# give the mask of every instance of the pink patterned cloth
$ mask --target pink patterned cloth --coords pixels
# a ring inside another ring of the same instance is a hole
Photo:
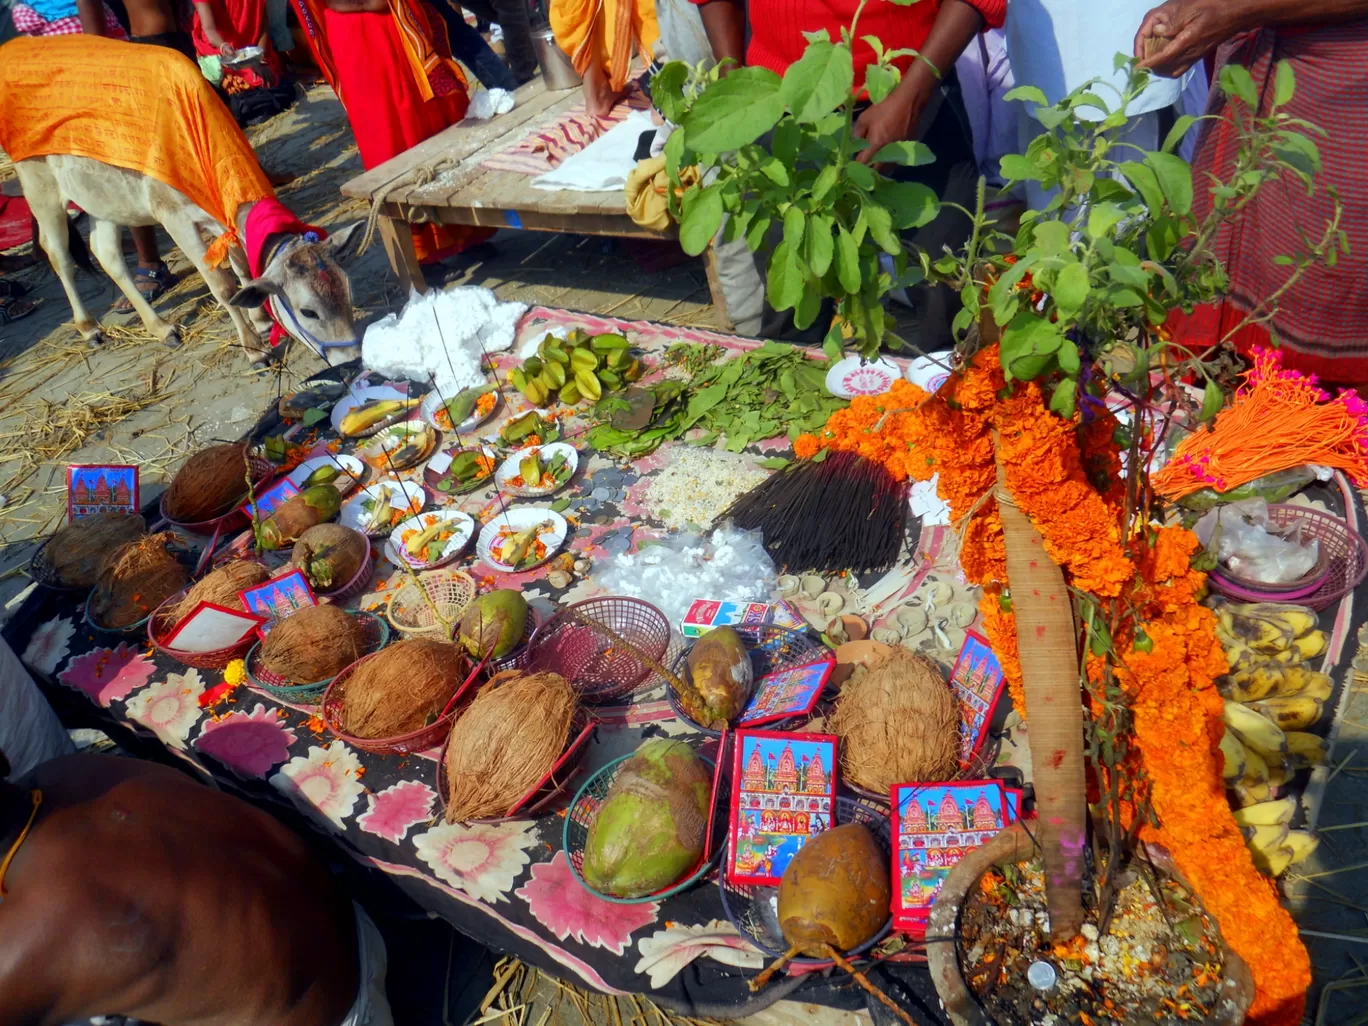
[[[12,17],[16,30],[24,34],[37,37],[63,35],[75,35],[83,33],[79,15],[73,15],[48,22],[32,8],[23,3],[15,3],[12,8]],[[106,37],[122,40],[127,39],[127,34],[109,7],[105,4],[104,9]]]
[[[582,150],[634,111],[651,109],[650,100],[643,94],[635,91],[630,93],[604,117],[590,117],[583,102],[571,108],[554,124],[534,131],[512,146],[486,159],[480,165],[486,169],[538,175],[551,171],[568,157]]]

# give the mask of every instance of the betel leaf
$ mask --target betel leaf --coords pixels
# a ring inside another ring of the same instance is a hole
[[[693,257],[705,251],[720,227],[723,211],[721,185],[714,184],[704,189],[687,204],[679,230],[680,244],[684,251]]]
[[[1001,362],[1009,377],[1030,381],[1044,372],[1054,359],[1064,340],[1059,325],[1028,310],[1017,314],[1003,330],[1000,347]]]
[[[800,252],[800,248],[806,230],[807,220],[802,210],[797,205],[791,205],[785,213],[783,219],[783,240],[794,253]]]
[[[1193,184],[1190,166],[1180,157],[1174,154],[1159,152],[1146,153],[1145,163],[1154,171],[1161,189],[1172,211],[1180,217],[1191,212],[1193,200]]]
[[[797,121],[804,123],[814,123],[844,102],[850,93],[854,79],[852,55],[848,45],[819,41],[809,43],[802,57],[788,67],[784,75],[780,91],[781,102],[790,110]]]
[[[1049,405],[1051,411],[1066,419],[1071,419],[1074,415],[1076,407],[1076,399],[1077,383],[1075,379],[1066,377],[1055,386]]]
[[[820,203],[837,183],[839,176],[839,172],[836,166],[829,164],[822,169],[812,187],[812,195],[814,202]]]
[[[935,219],[940,209],[939,198],[929,186],[915,182],[898,182],[885,179],[877,183],[874,193],[875,200],[890,211],[894,228],[901,231],[921,227]]]
[[[800,262],[792,247],[785,241],[778,244],[771,255],[767,277],[767,295],[771,305],[777,310],[784,310],[794,307],[802,297],[805,287],[805,274]]]
[[[756,465],[760,468],[770,470],[779,470],[789,465],[790,461],[786,458],[780,457],[771,457],[756,461]]]
[[[794,307],[794,323],[796,328],[801,331],[812,325],[820,314],[822,303],[822,296],[816,288],[804,286],[799,294],[799,298]]]
[[[865,85],[872,103],[880,103],[891,94],[898,84],[898,78],[895,70],[890,67],[872,63],[866,70]]]
[[[651,79],[650,88],[652,102],[664,117],[675,124],[679,124],[688,108],[682,91],[690,73],[688,65],[682,61],[671,61],[663,66]]]
[[[901,241],[893,230],[891,214],[884,207],[868,201],[862,208],[862,215],[866,221],[870,235],[881,248],[890,255],[896,255],[902,252]]]
[[[1063,267],[1057,274],[1053,291],[1053,296],[1062,316],[1074,313],[1083,307],[1090,291],[1090,283],[1087,268],[1079,263],[1070,263]]]
[[[322,421],[328,417],[327,412],[320,408],[313,407],[305,410],[301,418],[302,424],[306,427],[310,427]]]
[[[1220,387],[1214,381],[1208,380],[1204,386],[1203,399],[1199,415],[1199,420],[1204,423],[1211,421],[1220,411],[1224,404],[1224,395]]]
[[[834,251],[834,219],[828,215],[814,214],[809,219],[806,237],[805,256],[811,270],[815,276],[820,277],[826,273],[831,264]]]
[[[873,164],[892,163],[912,167],[927,165],[935,162],[935,155],[925,143],[914,141],[902,140],[889,143],[879,149],[870,160]]]
[[[838,279],[842,288],[849,293],[859,292],[861,281],[859,262],[859,248],[854,238],[842,225],[838,230],[835,248],[835,263]]]
[[[1276,65],[1274,107],[1280,107],[1290,102],[1295,93],[1295,74],[1291,63],[1286,60],[1282,60]]]
[[[781,79],[771,70],[758,66],[746,66],[733,71],[699,95],[683,122],[686,144],[696,152],[716,154],[735,150],[759,138],[774,127],[783,114],[784,102],[780,96]]]
[[[1061,344],[1057,354],[1057,358],[1062,372],[1069,377],[1076,377],[1081,367],[1081,357],[1077,346],[1073,341],[1066,338]]]

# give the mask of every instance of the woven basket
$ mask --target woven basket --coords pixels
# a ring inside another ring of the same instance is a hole
[[[450,623],[453,629],[458,625],[462,614],[477,593],[475,581],[465,572],[447,569],[439,569],[418,573],[418,580],[431,602],[424,600],[418,585],[411,578],[392,593],[387,603],[385,614],[391,625],[407,638],[426,638],[445,641],[450,640],[451,632],[433,613],[433,604]]]
[[[749,654],[756,682],[764,675],[800,667],[832,652],[808,633],[766,624],[734,626]],[[695,730],[709,737],[720,737],[720,732],[699,725],[684,713],[674,686],[666,680],[667,697],[675,716]],[[670,669],[681,680],[688,680],[687,657],[692,645],[677,654]],[[764,730],[781,731],[788,730],[805,717],[793,717],[763,725]]]
[[[463,822],[493,824],[511,820],[532,818],[546,811],[568,788],[583,767],[581,757],[598,724],[597,720],[581,707],[572,719],[567,746],[562,755],[538,784],[514,803],[505,816]],[[449,731],[435,766],[437,792],[443,819],[448,802],[448,784],[445,766],[450,735]]]
[[[1354,590],[1368,574],[1368,543],[1339,517],[1308,507],[1290,504],[1274,504],[1267,507],[1269,521],[1278,528],[1289,529],[1300,526],[1302,539],[1315,539],[1326,562],[1324,575],[1315,589],[1305,593],[1274,592],[1243,586],[1218,572],[1208,576],[1213,590],[1242,601],[1271,601],[1292,602],[1319,611],[1333,604]]]
[[[321,714],[329,730],[342,741],[358,749],[379,754],[394,755],[410,754],[427,751],[438,746],[449,733],[452,724],[461,710],[462,699],[470,694],[476,682],[476,674],[470,672],[449,701],[445,712],[431,724],[410,733],[389,738],[362,738],[351,735],[341,726],[341,717],[347,681],[357,668],[375,655],[371,654],[363,657],[340,672],[327,687],[321,699]]]
[[[222,537],[250,524],[250,519],[239,507],[219,517],[207,521],[192,523],[177,521],[167,516],[163,507],[165,492],[158,506],[160,515],[174,526],[189,533],[201,536],[213,536],[216,532]],[[274,464],[259,456],[248,456],[248,464],[253,476],[253,492],[260,492],[268,483],[276,468]],[[247,497],[243,495],[244,503]]]
[[[599,891],[587,884],[582,875],[583,858],[590,827],[619,772],[634,753],[630,753],[612,761],[592,775],[580,788],[566,814],[563,832],[563,848],[576,880],[584,889],[608,902],[620,904],[636,904],[659,901],[682,892],[703,879],[715,865],[726,845],[722,841],[727,836],[727,801],[718,801],[712,811],[714,821],[713,836],[714,851],[705,853],[696,867],[673,885],[651,894],[635,898],[623,898]],[[716,775],[719,771],[713,760],[698,756]],[[721,789],[714,787],[714,793],[720,793]]]
[[[652,684],[656,669],[630,649],[635,649],[658,664],[664,659],[672,635],[669,621],[658,608],[639,599],[617,596],[590,599],[568,606],[537,629],[530,642],[526,665],[540,670],[557,673],[569,680],[586,702],[599,703],[621,698]],[[620,645],[615,637],[576,618],[603,625],[632,647]]]
[[[173,648],[165,643],[165,639],[179,623],[170,614],[171,607],[181,600],[190,589],[186,588],[172,595],[154,610],[148,622],[148,639],[156,650],[186,666],[202,669],[220,669],[227,666],[232,660],[245,657],[256,641],[255,632],[250,632],[243,640],[232,646],[221,649],[204,652],[190,652]]]
[[[90,590],[90,586],[69,586],[61,584],[57,573],[47,558],[46,551],[52,538],[48,538],[36,549],[31,557],[26,573],[38,586],[58,593],[75,594]]]
[[[83,619],[85,624],[96,632],[124,637],[142,635],[149,622],[151,614],[126,627],[119,628],[105,626],[96,621],[91,609],[91,604],[96,594],[93,589],[88,596],[83,606]]]
[[[761,951],[773,957],[781,956],[790,948],[780,929],[776,912],[778,887],[764,885],[736,884],[728,881],[725,864],[718,874],[718,882],[723,908],[729,920],[741,935]],[[876,842],[885,855],[885,866],[892,866],[892,835],[890,819],[886,810],[862,799],[836,797],[834,818],[837,825],[859,822],[869,828]],[[873,947],[892,930],[891,914],[880,931],[867,942],[843,954],[853,957]],[[792,963],[817,967],[831,964],[828,959],[794,958]]]
[[[264,667],[260,661],[261,646],[259,642],[252,645],[246,657],[245,668],[252,685],[279,700],[290,703],[312,705],[317,704],[334,678],[328,678],[315,682],[296,684]],[[354,612],[350,614],[360,621],[363,627],[365,649],[361,659],[380,651],[389,642],[390,634],[388,626],[382,618],[368,612]]]

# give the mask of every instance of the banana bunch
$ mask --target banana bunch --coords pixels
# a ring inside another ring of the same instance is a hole
[[[339,426],[339,433],[345,437],[354,437],[390,418],[407,411],[420,404],[421,399],[394,399],[373,401],[352,409],[342,417]]]
[[[1296,799],[1288,798],[1266,801],[1237,810],[1234,814],[1235,821],[1242,831],[1257,867],[1270,876],[1279,876],[1290,866],[1307,858],[1318,847],[1318,836],[1306,831],[1288,829],[1297,807]]]
[[[528,400],[539,408],[554,400],[571,407],[585,400],[597,402],[605,391],[615,391],[640,378],[645,371],[640,359],[632,355],[627,338],[617,334],[602,334],[591,337],[576,328],[565,341],[548,334],[540,344],[537,355],[527,358],[521,367],[510,372],[510,379]]]
[[[1218,619],[1217,634],[1230,664],[1230,672],[1217,684],[1226,699],[1245,704],[1268,718],[1282,730],[1302,731],[1319,721],[1333,690],[1333,681],[1307,664],[1325,652],[1328,642],[1325,632],[1318,629],[1315,613],[1303,607],[1273,603],[1224,604],[1215,609]]]

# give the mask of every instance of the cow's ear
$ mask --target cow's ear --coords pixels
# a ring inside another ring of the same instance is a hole
[[[260,277],[246,283],[229,301],[231,305],[246,308],[258,308],[263,306],[271,296],[283,296],[282,289],[277,283],[267,277]]]
[[[351,262],[358,254],[358,244],[361,240],[361,232],[365,222],[357,221],[329,235],[326,243],[330,253],[339,264],[344,266]]]

